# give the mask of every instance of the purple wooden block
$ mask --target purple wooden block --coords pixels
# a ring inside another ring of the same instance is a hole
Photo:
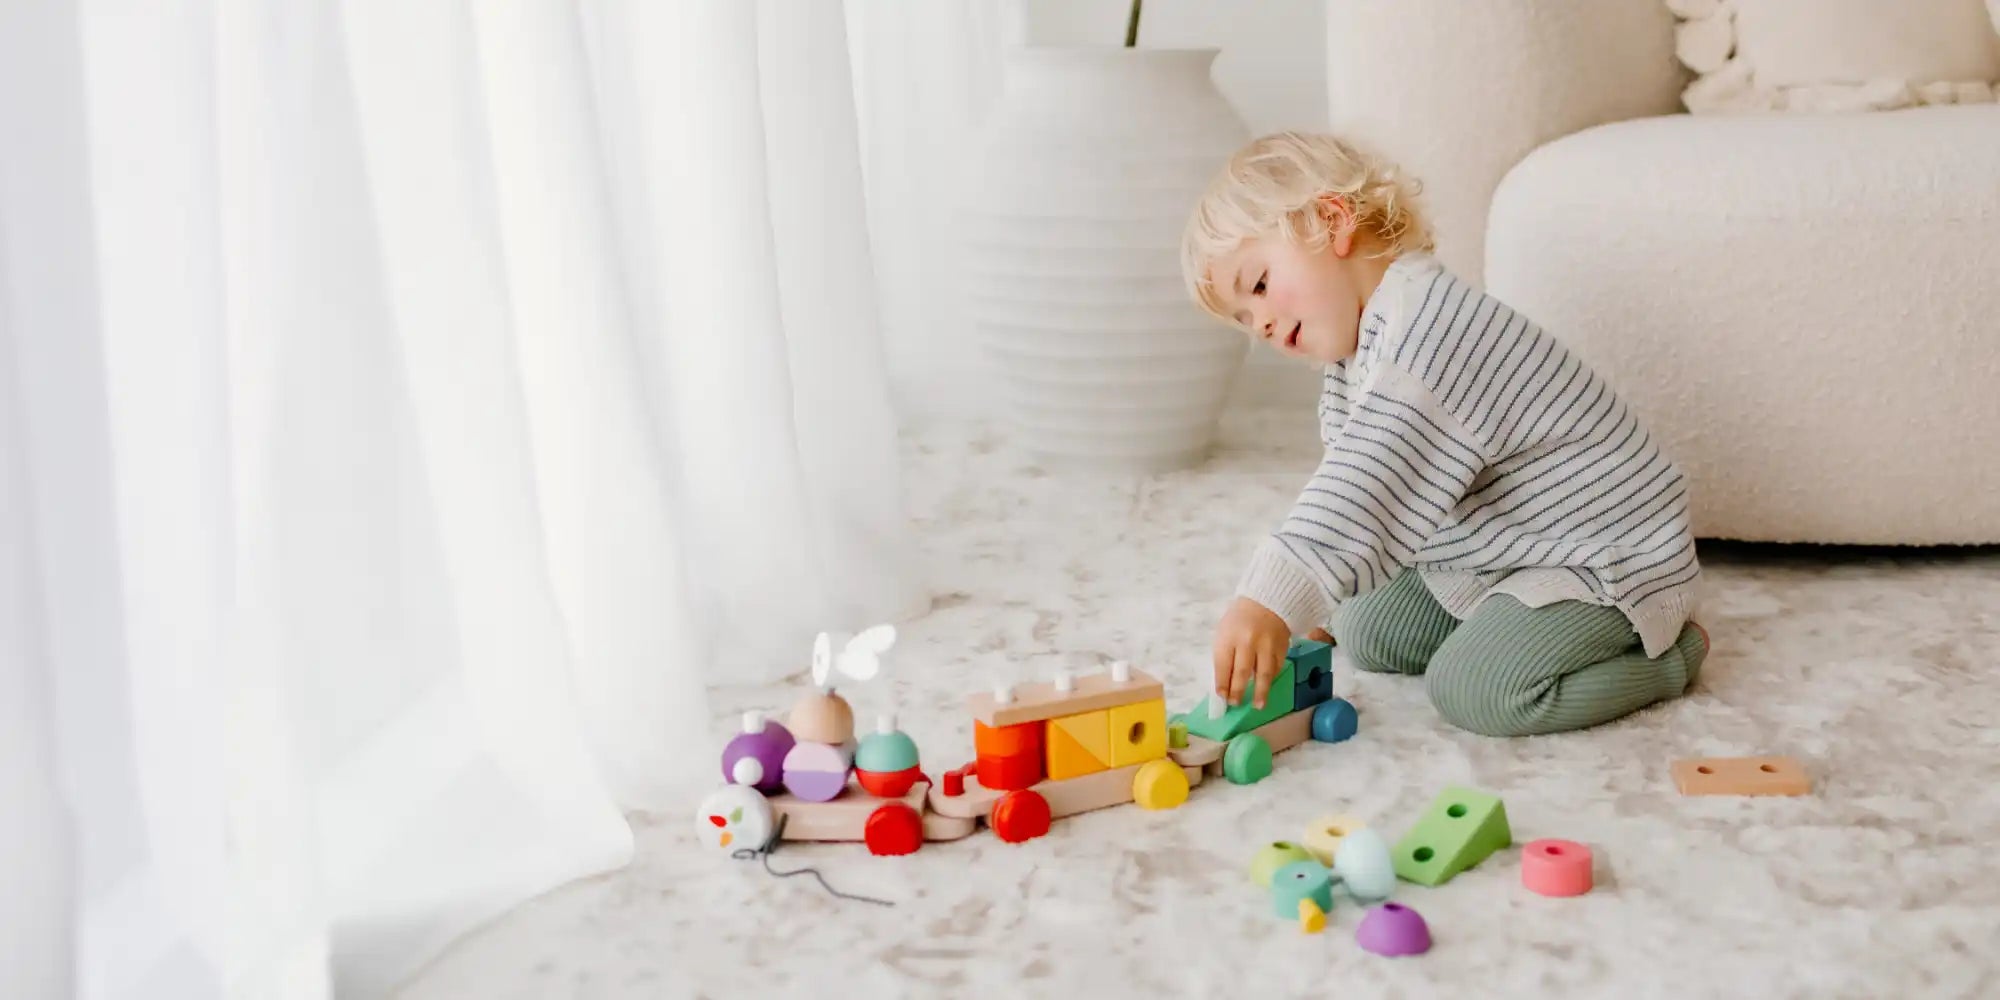
[[[751,785],[766,794],[775,794],[784,788],[783,765],[787,755],[795,746],[795,739],[785,727],[775,721],[764,720],[755,713],[747,713],[745,720],[745,728],[726,745],[720,762],[725,781]],[[755,764],[739,767],[739,762],[747,759]]]
[[[815,802],[829,801],[843,793],[848,783],[849,764],[847,756],[840,748],[814,742],[799,742],[785,757],[783,780],[784,788],[799,799]]]
[[[1360,946],[1374,954],[1392,957],[1421,954],[1429,950],[1432,941],[1425,920],[1413,909],[1397,903],[1387,903],[1369,910],[1357,928],[1356,939]]]

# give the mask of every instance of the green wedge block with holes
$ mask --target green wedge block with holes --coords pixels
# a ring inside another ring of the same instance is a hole
[[[1503,804],[1497,796],[1457,786],[1446,788],[1433,802],[1428,810],[1395,846],[1393,862],[1396,875],[1407,881],[1434,888],[1511,844],[1511,833]]]

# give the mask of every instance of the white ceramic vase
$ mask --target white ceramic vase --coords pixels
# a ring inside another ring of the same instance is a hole
[[[1211,450],[1219,417],[1248,345],[1245,339],[1199,311],[1186,292],[1177,255],[1182,230],[1200,191],[1248,136],[1245,126],[1210,81],[1215,50],[1030,47],[1009,52],[1004,92],[987,124],[966,193],[968,307],[983,352],[995,374],[1008,423],[1037,458],[1052,466],[1151,472],[1197,464]]]

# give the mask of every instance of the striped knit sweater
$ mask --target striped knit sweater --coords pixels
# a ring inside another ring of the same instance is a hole
[[[1569,599],[1619,608],[1631,620],[1649,658],[1670,648],[1694,610],[1700,568],[1688,522],[1686,479],[1606,382],[1535,324],[1447,272],[1430,255],[1412,254],[1393,261],[1364,313],[1355,355],[1327,371],[1319,409],[1326,455],[1284,523],[1257,550],[1237,590],[1279,614],[1296,635],[1329,621],[1339,603],[1385,584],[1406,567],[1414,567],[1443,606],[1461,621],[1489,594],[1509,593],[1531,608]]]

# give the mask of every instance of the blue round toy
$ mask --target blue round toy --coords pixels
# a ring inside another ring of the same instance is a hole
[[[1315,707],[1311,723],[1311,731],[1314,739],[1321,742],[1336,743],[1352,737],[1358,731],[1358,714],[1353,705],[1345,699],[1334,698]]]

